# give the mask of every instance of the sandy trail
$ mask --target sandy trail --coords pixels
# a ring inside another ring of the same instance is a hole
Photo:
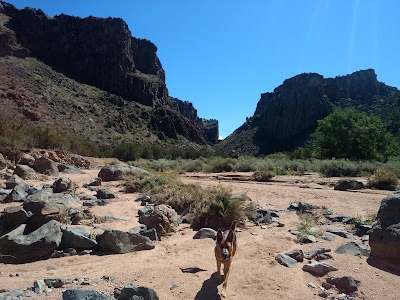
[[[77,278],[89,277],[92,281],[92,285],[80,287],[99,290],[111,295],[114,288],[130,283],[154,288],[161,299],[202,299],[206,300],[219,299],[215,276],[216,266],[213,251],[214,243],[211,239],[195,240],[191,239],[195,232],[183,223],[177,233],[162,239],[153,250],[127,254],[100,256],[95,255],[79,256],[51,259],[20,265],[0,264],[0,288],[13,289],[32,285],[33,280],[62,277]],[[310,245],[299,245],[287,230],[296,228],[299,219],[294,212],[281,211],[280,220],[286,227],[277,227],[275,223],[267,226],[265,230],[249,223],[237,233],[238,241],[238,250],[233,263],[228,288],[228,299],[321,299],[317,295],[320,290],[307,287],[308,282],[320,286],[325,277],[317,278],[303,271],[301,263],[289,269],[277,264],[274,258],[277,254],[296,248],[309,249],[319,246],[335,249],[348,240],[338,237],[332,242],[322,240]],[[278,176],[274,182],[264,183],[216,179],[222,174],[190,174],[181,176],[184,182],[196,183],[207,186],[220,184],[229,187],[235,192],[244,192],[255,202],[265,208],[286,209],[290,201],[303,201],[331,209],[335,212],[353,216],[366,216],[377,211],[381,201],[389,192],[366,190],[359,192],[346,192],[334,191],[329,184],[337,180],[323,178],[317,175],[297,176]],[[329,274],[337,276],[350,275],[362,282],[359,291],[359,299],[398,299],[400,294],[400,277],[372,266],[363,258],[332,253],[334,260],[326,261],[340,269]],[[103,183],[119,196],[107,206],[91,208],[95,214],[127,218],[129,220],[110,223],[98,224],[99,227],[125,230],[138,225],[137,211],[140,205],[133,201],[139,194],[122,194],[120,182]],[[74,174],[62,175],[71,178],[78,185],[77,194],[95,194],[81,187],[84,182],[97,175],[99,169],[85,170],[85,174]],[[47,296],[43,295],[34,299],[61,299],[62,290],[80,285],[72,284],[61,289],[55,289]],[[182,273],[181,268],[196,267],[204,270],[197,273]],[[115,280],[111,283],[100,278],[104,275],[114,276]],[[2,203],[0,210],[7,206]]]

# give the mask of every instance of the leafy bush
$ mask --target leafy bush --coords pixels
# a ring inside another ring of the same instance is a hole
[[[314,140],[313,145],[314,150],[313,154],[319,158],[343,158],[365,160],[385,160],[391,155],[399,153],[399,145],[392,135],[388,132],[385,125],[380,118],[374,115],[358,111],[353,108],[345,108],[343,109],[335,109],[332,113],[322,120],[318,121],[318,127],[312,136]]]

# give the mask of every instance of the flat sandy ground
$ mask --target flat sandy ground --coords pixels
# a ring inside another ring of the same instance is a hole
[[[296,248],[309,249],[320,246],[332,249],[333,260],[326,261],[339,269],[329,275],[340,276],[350,275],[361,281],[357,299],[400,299],[400,277],[373,266],[364,258],[338,254],[333,251],[348,240],[337,236],[335,241],[330,242],[319,239],[317,243],[305,245],[298,244],[295,237],[287,231],[296,227],[300,219],[294,212],[285,211],[291,201],[303,201],[333,210],[335,214],[364,217],[377,212],[381,201],[388,193],[384,191],[366,190],[355,192],[334,191],[332,185],[338,178],[324,178],[314,174],[299,176],[277,176],[273,182],[263,183],[241,181],[240,176],[245,174],[231,174],[187,174],[181,176],[184,182],[197,183],[204,186],[221,185],[230,187],[232,191],[245,193],[255,202],[264,208],[282,210],[279,220],[286,225],[278,228],[276,223],[262,227],[247,223],[237,232],[238,250],[233,262],[228,288],[228,299],[322,299],[318,296],[319,288],[326,277],[318,278],[302,270],[302,262],[290,269],[280,265],[274,259],[276,255]],[[99,290],[111,295],[114,289],[130,283],[154,288],[161,299],[202,299],[206,300],[219,299],[218,292],[221,287],[216,284],[216,265],[213,251],[214,241],[210,239],[193,240],[194,231],[186,224],[181,224],[177,233],[162,239],[153,250],[117,255],[99,256],[95,255],[77,256],[45,260],[26,264],[0,264],[0,288],[11,290],[26,286],[32,286],[33,281],[39,279],[64,277],[81,279],[86,277],[92,279],[92,284],[88,286],[81,286],[74,284],[53,290],[47,297],[43,295],[34,299],[61,299],[61,292],[68,288],[83,288]],[[137,211],[140,205],[134,201],[139,194],[124,194],[119,182],[102,183],[118,193],[118,198],[105,207],[95,207],[91,209],[96,214],[128,218],[129,220],[110,223],[98,224],[99,227],[126,230],[138,225]],[[62,175],[70,178],[78,185],[77,194],[95,194],[81,187],[86,180],[97,176],[99,169],[85,170],[85,174]],[[196,273],[183,273],[180,268],[195,267],[203,270]],[[116,278],[112,282],[101,279],[104,274]],[[315,284],[317,289],[308,287],[309,282]],[[0,204],[0,211],[4,210],[5,204]],[[344,227],[333,223],[330,227]]]

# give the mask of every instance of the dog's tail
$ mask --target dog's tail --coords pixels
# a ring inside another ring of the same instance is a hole
[[[234,220],[231,225],[230,229],[234,232],[235,232],[237,224],[237,222],[238,221]]]

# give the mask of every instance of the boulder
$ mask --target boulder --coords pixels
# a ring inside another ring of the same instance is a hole
[[[115,300],[115,298],[112,298],[100,292],[92,290],[76,289],[68,289],[63,292],[62,296],[62,300]]]
[[[27,153],[21,153],[19,159],[18,164],[25,165],[27,165],[31,167],[34,165],[35,159],[33,156]]]
[[[304,258],[304,254],[303,250],[299,249],[295,249],[286,253],[284,254],[288,256],[289,256],[294,259],[298,262],[303,262]]]
[[[328,277],[327,279],[327,283],[333,285],[337,288],[339,292],[344,293],[348,295],[352,294],[358,290],[358,286],[360,283],[360,281],[356,280],[351,276],[344,276],[339,278],[333,277]]]
[[[100,177],[96,177],[94,178],[93,178],[89,180],[83,184],[83,188],[84,186],[85,188],[91,186],[101,186],[102,180]]]
[[[85,173],[78,168],[74,166],[62,164],[60,164],[56,167],[58,167],[58,171],[67,174],[82,174]]]
[[[33,167],[39,173],[51,176],[59,176],[59,173],[58,168],[56,163],[47,157],[43,156],[42,156],[37,159],[36,159],[34,164]]]
[[[5,200],[5,202],[22,202],[26,199],[28,195],[29,185],[24,182],[17,184],[9,194]]]
[[[368,234],[370,229],[372,229],[372,225],[369,225],[361,223],[356,223],[355,225],[356,235],[360,237],[361,237]]]
[[[26,225],[24,223],[12,231],[0,237],[0,247],[2,255],[10,255],[16,258],[20,262],[34,261],[48,256],[60,245],[62,236],[61,228],[61,224],[55,220],[51,220],[36,230],[26,235],[24,233]]]
[[[315,236],[311,235],[301,235],[298,239],[299,243],[303,244],[314,243],[316,242],[316,240]]]
[[[155,247],[153,242],[147,237],[143,236],[139,234],[132,233],[115,230],[105,230],[102,234],[97,236],[97,241],[99,245],[100,250],[103,251],[113,253],[125,253],[144,250],[150,250]]]
[[[159,300],[159,298],[157,294],[153,289],[141,286],[127,285],[123,288],[122,288],[121,292],[117,299],[120,300]]]
[[[327,263],[323,262],[318,262],[312,261],[311,263],[307,264],[302,267],[303,271],[305,271],[317,276],[322,276],[326,275],[329,272],[338,270],[337,268]]]
[[[102,188],[98,190],[97,191],[96,197],[99,199],[109,199],[116,198],[116,196],[107,188]]]
[[[154,228],[150,228],[152,229],[143,229],[139,231],[139,234],[143,236],[147,237],[152,241],[159,241],[161,240],[157,232]]]
[[[146,214],[150,214],[153,210],[154,212],[154,206],[152,205],[148,205],[143,207],[139,209],[138,210],[138,215],[139,217]]]
[[[64,193],[53,193],[53,190],[48,188],[44,188],[31,195],[30,194],[24,202],[24,208],[28,211],[36,211],[43,206],[43,203],[50,203],[63,204],[68,206],[72,206],[80,203],[80,199],[73,193],[66,192]]]
[[[276,261],[282,265],[290,268],[296,264],[297,264],[297,260],[285,254],[278,254],[275,258]]]
[[[17,164],[15,170],[14,169],[14,174],[18,175],[21,178],[25,180],[33,179],[37,179],[38,177],[38,175],[35,170],[30,167],[26,165],[23,165]]]
[[[2,222],[3,226],[3,229],[10,229],[25,223],[28,221],[29,215],[22,207],[18,206],[10,206],[5,208],[1,215]]]
[[[21,183],[25,183],[25,182],[22,178],[15,174],[8,178],[5,184],[6,184],[6,189],[12,189],[17,185]]]
[[[63,233],[61,245],[62,248],[73,248],[79,250],[85,250],[83,249],[93,250],[97,248],[98,244],[95,240],[89,238],[89,233],[82,226],[81,228],[77,227],[68,227],[63,230]]]
[[[338,228],[328,228],[326,231],[333,234],[337,235],[344,238],[353,239],[354,237],[355,236],[351,233],[345,230]]]
[[[389,195],[382,200],[377,216],[376,224],[374,224],[369,232],[369,244],[371,248],[371,255],[382,258],[393,259],[400,259],[400,192],[396,192]]]
[[[318,208],[319,207],[305,202],[291,202],[288,208],[290,210],[294,210],[302,213],[306,212],[310,212],[313,210]]]
[[[340,180],[334,188],[334,190],[344,191],[351,190],[355,190],[362,189],[364,188],[364,184],[362,182],[354,180]]]
[[[339,222],[345,224],[349,224],[354,222],[354,218],[349,216],[341,215],[324,215],[326,218],[332,222]]]
[[[164,235],[176,231],[178,226],[178,215],[176,211],[167,205],[156,205],[154,210],[147,213],[139,217],[139,223],[147,225],[148,228],[155,228],[160,235]]]
[[[214,229],[210,228],[201,228],[200,230],[196,232],[196,233],[193,237],[193,239],[199,239],[210,238],[214,240],[216,239],[216,235],[217,233]]]
[[[55,193],[59,193],[67,191],[75,192],[75,187],[74,183],[68,178],[62,177],[60,178],[58,178],[53,184],[53,192]]]
[[[102,167],[98,175],[102,180],[103,181],[113,181],[122,180],[125,175],[134,174],[147,173],[147,171],[137,167],[121,164],[118,164],[114,165],[110,165]]]
[[[327,249],[322,247],[317,247],[307,251],[304,251],[304,258],[309,259],[315,259],[318,255],[326,253],[331,251],[331,249]]]
[[[46,278],[48,279],[44,279],[45,284],[50,288],[60,288],[67,284],[72,284],[73,282],[73,280],[68,278]]]
[[[335,253],[351,255],[356,256],[364,256],[368,257],[370,254],[370,249],[369,247],[359,243],[355,242],[351,242],[344,244],[338,248],[335,252]]]

